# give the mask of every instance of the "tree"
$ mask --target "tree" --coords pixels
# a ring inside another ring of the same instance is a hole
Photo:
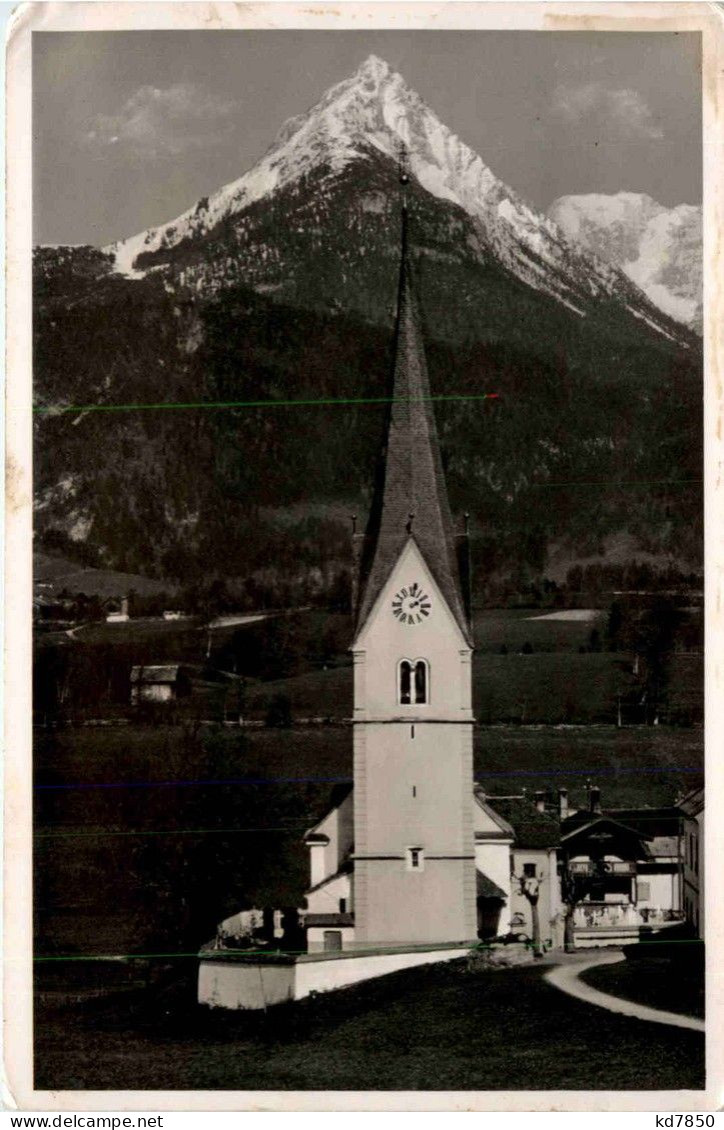
[[[590,893],[595,884],[600,882],[606,872],[606,863],[602,857],[591,862],[585,871],[573,871],[568,859],[563,860],[560,875],[562,900],[566,908],[564,919],[564,947],[566,953],[575,951],[574,918],[576,908]]]
[[[307,862],[298,842],[319,804],[319,785],[265,781],[263,767],[248,763],[248,746],[243,734],[220,731],[209,733],[194,720],[182,725],[180,737],[170,736],[163,749],[163,768],[148,767],[153,780],[158,775],[160,783],[140,791],[134,802],[132,822],[139,836],[119,839],[118,851],[126,863],[129,839],[132,846],[126,872],[135,889],[136,952],[187,955],[192,976],[198,947],[214,938],[220,921],[244,908],[298,906],[307,882]]]
[[[617,651],[621,644],[621,635],[623,624],[623,610],[620,601],[613,601],[610,607],[609,612],[606,633],[608,650],[613,651]]]
[[[292,705],[289,696],[282,692],[279,692],[272,697],[269,703],[265,718],[265,726],[272,728],[289,728],[292,724]]]
[[[683,617],[670,598],[658,596],[650,607],[646,609],[638,624],[637,652],[645,657],[647,670],[646,681],[647,720],[657,721],[662,703],[665,697],[669,676],[670,662],[676,635]]]
[[[527,900],[531,908],[533,953],[535,958],[541,958],[543,955],[540,926],[539,905],[540,888],[544,875],[526,875],[514,876],[519,885],[519,891]]]

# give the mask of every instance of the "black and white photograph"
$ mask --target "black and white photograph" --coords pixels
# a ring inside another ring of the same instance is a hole
[[[683,1110],[705,1103],[705,502],[704,108],[701,31],[577,29],[281,26],[46,30],[32,26],[32,827],[33,1087],[36,1092],[580,1092],[603,1092],[686,1093]]]

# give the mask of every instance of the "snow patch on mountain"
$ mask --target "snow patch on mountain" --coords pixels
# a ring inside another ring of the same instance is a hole
[[[702,323],[702,212],[700,207],[684,204],[668,209],[645,194],[622,192],[614,195],[592,194],[561,197],[552,204],[547,214],[570,237],[622,270],[660,310],[675,320],[701,333]]]

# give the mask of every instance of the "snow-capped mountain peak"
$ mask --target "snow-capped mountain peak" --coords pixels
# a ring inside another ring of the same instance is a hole
[[[407,87],[402,77],[380,58],[371,54],[352,76],[331,87],[313,108],[284,122],[268,152],[251,170],[175,220],[109,246],[107,250],[115,255],[118,271],[135,275],[134,260],[140,252],[172,247],[190,235],[203,233],[220,221],[299,178],[316,165],[327,164],[334,172],[362,156],[369,146],[397,161],[404,146],[407,151],[411,173],[432,194],[469,208],[496,180],[480,158],[443,126],[415,92]]]
[[[383,60],[371,54],[351,76],[331,87],[312,108],[284,123],[268,151],[252,169],[170,223],[148,230],[104,249],[114,257],[117,271],[133,276],[144,273],[135,260],[143,252],[153,252],[155,261],[182,242],[203,236],[221,222],[237,216],[258,201],[272,197],[310,173],[320,175],[319,192],[325,177],[333,177],[354,162],[360,163],[359,184],[364,182],[363,164],[375,155],[397,164],[404,148],[411,177],[430,195],[460,208],[472,219],[483,256],[492,258],[524,283],[552,297],[583,318],[592,301],[615,297],[632,313],[665,336],[672,337],[671,326],[616,267],[584,250],[576,239],[569,238],[553,220],[537,213],[493,174],[481,157],[444,125],[416,92]]]

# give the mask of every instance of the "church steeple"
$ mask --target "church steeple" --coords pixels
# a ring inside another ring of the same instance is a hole
[[[412,278],[409,250],[409,226],[407,206],[403,199],[402,216],[402,241],[391,404],[388,417],[386,441],[361,556],[356,614],[356,635],[361,631],[380,593],[408,540],[414,539],[466,641],[471,644],[471,633],[460,578],[456,541],[446,489]],[[404,187],[408,179],[403,172],[401,179]]]

